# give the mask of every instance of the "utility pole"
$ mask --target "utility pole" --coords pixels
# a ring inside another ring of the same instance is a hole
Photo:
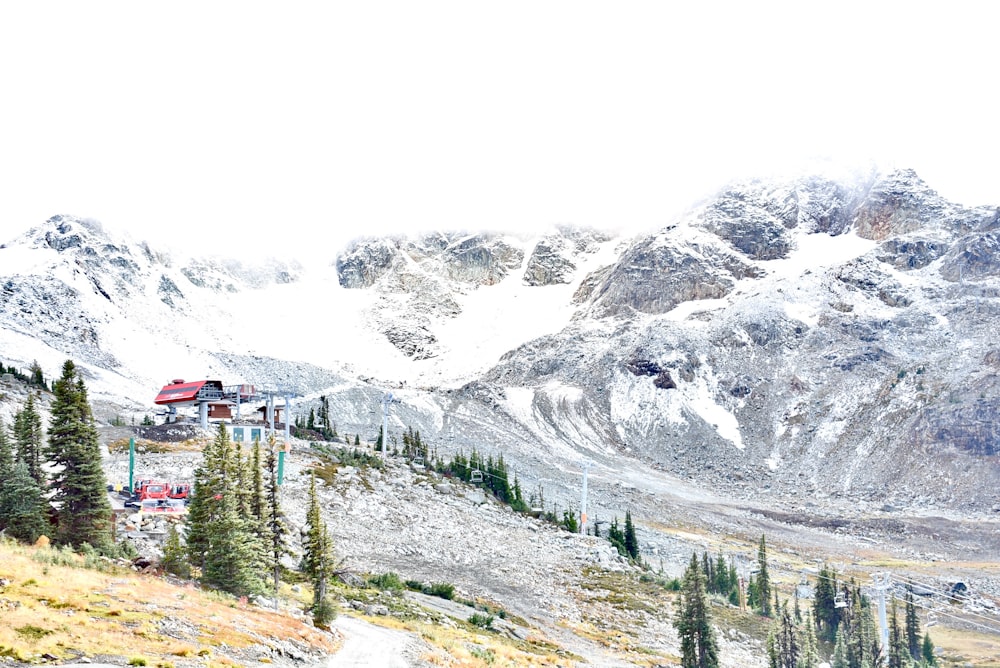
[[[873,573],[874,587],[878,597],[878,609],[881,640],[882,653],[884,657],[888,657],[889,649],[889,633],[887,621],[886,604],[886,593],[891,586],[891,577],[889,572]]]
[[[586,534],[587,520],[587,504],[588,482],[588,473],[590,468],[594,463],[589,460],[583,460],[582,465],[583,472],[582,485],[581,513],[580,534]]]

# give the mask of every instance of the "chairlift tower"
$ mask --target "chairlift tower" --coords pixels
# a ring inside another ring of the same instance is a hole
[[[581,519],[580,526],[580,534],[586,534],[587,520],[587,510],[588,478],[589,469],[595,464],[589,460],[582,461],[582,487],[581,508],[580,515]]]
[[[878,609],[882,651],[883,656],[887,657],[889,650],[889,633],[887,621],[886,600],[886,594],[891,586],[891,577],[889,572],[882,572],[878,573],[873,573],[874,588],[878,597]]]

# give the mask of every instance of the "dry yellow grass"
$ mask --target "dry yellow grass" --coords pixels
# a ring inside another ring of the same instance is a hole
[[[139,656],[147,661],[147,665],[197,663],[203,666],[205,653],[221,664],[231,661],[220,652],[223,647],[238,648],[269,644],[270,639],[292,638],[329,652],[335,648],[332,637],[289,616],[267,611],[190,587],[179,587],[159,578],[129,574],[110,574],[78,567],[42,563],[36,559],[51,557],[52,549],[19,546],[0,541],[0,578],[9,583],[0,588],[0,654],[31,662],[46,653],[62,659],[99,655],[116,655],[128,660]]]

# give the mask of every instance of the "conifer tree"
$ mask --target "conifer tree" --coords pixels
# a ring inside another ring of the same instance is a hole
[[[223,440],[221,432],[217,431],[216,436],[203,450],[201,463],[195,471],[188,509],[186,544],[191,563],[204,570],[207,553],[210,547],[212,526],[218,517],[221,510],[220,502],[228,489],[228,477],[231,473],[230,453],[227,448],[228,434]],[[220,425],[220,429],[225,429],[224,425]]]
[[[266,480],[265,493],[266,497],[265,514],[266,541],[268,550],[267,559],[273,578],[273,589],[276,597],[278,593],[280,582],[281,558],[288,553],[286,538],[288,532],[281,517],[280,498],[280,488],[277,482],[277,462],[278,458],[275,440],[272,434],[269,440],[267,456],[265,460],[266,474]]]
[[[720,550],[715,563],[715,591],[723,596],[728,597],[731,592],[731,588],[738,583],[730,583],[729,577],[730,571]]]
[[[835,640],[840,618],[840,614],[835,604],[837,584],[837,572],[824,564],[819,572],[813,602],[813,615],[819,636],[830,642]]]
[[[27,464],[22,461],[17,461],[0,488],[0,529],[4,529],[7,535],[23,542],[32,543],[49,530],[48,516],[49,505],[36,481],[31,477]]]
[[[617,517],[615,517],[608,530],[608,541],[616,548],[620,555],[627,557],[628,553],[625,547],[625,542],[624,534],[617,523]]]
[[[756,580],[758,599],[760,607],[760,614],[770,617],[772,615],[771,594],[771,584],[768,572],[766,547],[764,535],[762,533],[758,551],[758,564],[759,570]]]
[[[187,546],[191,561],[201,567],[201,579],[204,584],[240,596],[256,594],[263,592],[262,566],[263,546],[259,531],[259,522],[248,512],[240,512],[243,493],[239,490],[240,470],[245,465],[237,457],[224,424],[220,424],[216,436],[203,453],[203,461],[195,473],[194,487],[189,508]]]
[[[327,595],[327,588],[334,569],[331,541],[325,523],[322,519],[315,484],[315,476],[311,477],[309,493],[309,507],[307,513],[307,534],[303,546],[302,570],[309,578],[313,586],[313,605],[311,610],[314,621],[319,627],[326,627],[335,615],[335,611]]]
[[[908,651],[913,660],[919,660],[921,656],[921,634],[919,620],[912,592],[908,591],[905,598],[905,632]]]
[[[52,403],[47,452],[48,460],[57,467],[51,482],[55,492],[52,499],[59,510],[58,542],[78,547],[86,543],[106,554],[110,553],[112,512],[106,491],[106,481],[102,466],[98,433],[94,425],[85,386],[72,361],[66,360],[61,378],[53,383],[54,399]]]
[[[937,666],[937,662],[934,650],[934,646],[930,637],[929,633],[924,633],[923,640],[921,646],[921,656],[923,661],[926,666]]]
[[[910,664],[909,658],[909,654],[903,630],[900,625],[898,619],[896,603],[894,598],[891,608],[889,622],[889,646],[887,649],[887,668],[908,668]]]
[[[771,633],[774,638],[774,651],[777,661],[778,668],[797,668],[800,650],[799,643],[799,635],[793,619],[786,603],[783,609],[776,613],[776,618],[773,624]]]
[[[847,649],[848,643],[844,627],[838,627],[835,637],[834,653],[831,662],[831,668],[851,668]]]
[[[681,668],[715,668],[719,665],[717,640],[710,619],[704,575],[699,567],[697,554],[693,553],[688,567],[685,572],[681,591],[677,601],[677,611],[673,623],[681,640]]]
[[[819,664],[819,655],[818,642],[815,631],[815,626],[808,611],[802,623],[799,627],[799,639],[800,651],[796,668],[816,668]]]
[[[267,501],[265,491],[263,465],[261,451],[261,444],[259,439],[255,439],[253,445],[251,453],[251,464],[252,492],[250,509],[254,517],[263,529],[266,521],[266,509]],[[273,446],[273,434],[270,438]]]
[[[632,559],[638,559],[639,555],[639,545],[629,509],[626,512],[623,541],[625,549],[628,555]]]
[[[30,375],[29,384],[32,385],[43,388],[47,388],[44,378],[42,370],[36,359],[33,361],[30,367]]]
[[[14,454],[10,439],[8,437],[6,427],[2,419],[0,419],[0,491],[2,491],[4,483],[13,473],[13,468],[15,461]],[[1,528],[3,523],[0,523]]]
[[[184,546],[181,543],[180,536],[175,525],[171,524],[169,528],[163,550],[163,557],[160,564],[164,571],[168,572],[183,578],[189,578],[191,574],[191,569]]]
[[[25,462],[28,466],[30,475],[34,478],[40,487],[44,488],[47,484],[44,473],[41,468],[43,448],[43,435],[41,418],[36,408],[34,394],[29,391],[27,400],[23,408],[14,415],[13,433],[17,452],[17,458]]]

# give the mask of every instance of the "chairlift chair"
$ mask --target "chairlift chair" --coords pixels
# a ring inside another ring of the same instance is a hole
[[[483,472],[477,469],[471,470],[471,479],[470,477],[471,482],[482,482],[484,478],[483,477]]]
[[[834,604],[835,608],[843,608],[848,606],[845,596],[843,592],[838,592],[835,596]]]

